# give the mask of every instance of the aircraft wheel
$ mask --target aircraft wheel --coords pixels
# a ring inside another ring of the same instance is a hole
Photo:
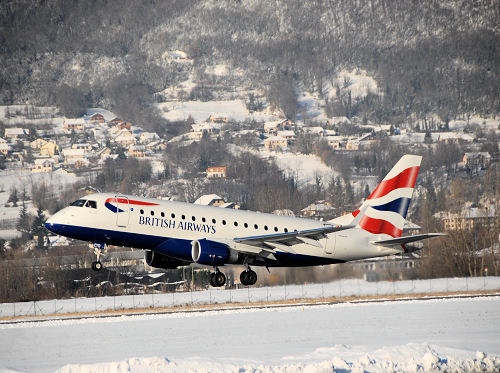
[[[98,271],[102,270],[103,266],[101,262],[99,261],[97,261],[92,263],[92,268],[94,271]]]
[[[240,279],[241,283],[245,286],[250,286],[255,284],[257,280],[257,273],[250,269],[249,270],[243,271],[240,275]]]
[[[215,273],[211,273],[210,276],[210,284],[212,287],[216,287],[214,280]]]
[[[248,285],[250,285],[250,286],[255,284],[257,280],[257,274],[253,270],[249,270],[248,273],[249,278]]]
[[[226,281],[226,276],[221,272],[215,272],[213,276],[213,283],[214,283],[216,287],[221,287],[225,285]]]
[[[246,286],[248,285],[247,281],[248,283],[248,278],[247,271],[243,271],[240,275],[240,281],[242,285]]]

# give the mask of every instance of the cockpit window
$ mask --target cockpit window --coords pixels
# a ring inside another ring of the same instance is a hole
[[[71,204],[71,206],[76,206],[80,207],[84,206],[84,205],[86,201],[87,200],[81,199],[80,199],[76,201]]]
[[[97,209],[97,205],[96,201],[90,200],[88,200],[85,206],[86,207]]]

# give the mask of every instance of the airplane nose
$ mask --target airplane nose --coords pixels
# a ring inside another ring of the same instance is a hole
[[[50,231],[56,234],[61,234],[61,232],[65,224],[61,224],[61,214],[58,212],[47,219],[45,223],[45,227]]]
[[[55,233],[54,230],[55,229],[54,225],[55,225],[53,217],[50,217],[50,218],[46,220],[45,224],[44,224],[47,230],[48,229],[50,231]]]

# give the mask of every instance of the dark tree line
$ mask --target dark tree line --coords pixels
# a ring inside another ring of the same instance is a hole
[[[115,0],[30,2],[10,0],[0,3],[0,101],[5,104],[26,102],[56,105],[67,115],[79,115],[87,106],[102,106],[115,111],[125,119],[150,127],[170,125],[153,114],[152,103],[162,96],[153,94],[196,75],[196,86],[190,98],[207,100],[242,86],[260,88],[265,94],[268,103],[281,109],[286,116],[293,119],[298,113],[296,90],[299,86],[326,99],[326,110],[330,116],[357,116],[365,120],[400,123],[408,118],[423,119],[430,113],[437,113],[445,123],[463,113],[496,114],[500,107],[500,50],[498,30],[498,3],[461,0],[444,3],[430,0],[389,2],[385,0],[371,0],[366,2],[340,1],[290,1],[279,3],[262,2],[252,8],[243,2],[223,1],[207,6],[204,1],[151,1],[146,3],[129,0]],[[348,87],[329,97],[327,88],[336,85],[332,80],[338,71],[362,68],[378,82],[378,90],[363,98],[353,98]],[[244,77],[217,79],[205,73],[206,67],[224,63],[244,70]],[[165,50],[184,49],[194,61],[193,65],[161,62]],[[110,59],[102,71],[95,70],[95,62],[101,57]],[[75,72],[68,62],[73,59],[81,67]]]

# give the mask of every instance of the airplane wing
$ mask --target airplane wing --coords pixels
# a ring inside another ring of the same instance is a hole
[[[400,237],[384,240],[376,241],[372,241],[373,244],[386,247],[392,247],[402,245],[413,242],[431,238],[442,236],[446,235],[446,233],[425,233],[427,234],[422,234],[407,236]]]
[[[354,225],[336,226],[324,224],[326,226],[314,229],[281,233],[266,235],[253,236],[234,238],[230,244],[233,249],[246,254],[265,257],[271,259],[275,259],[273,253],[277,250],[288,252],[294,254],[293,245],[303,243],[318,247],[322,247],[319,239],[326,237],[326,234],[343,230],[354,228]]]
[[[326,226],[314,229],[281,233],[267,235],[251,236],[238,238],[234,238],[233,241],[237,243],[242,243],[252,245],[259,245],[265,242],[273,242],[288,245],[292,245],[298,243],[303,243],[303,239],[315,241],[326,237],[326,234],[343,230],[354,228],[354,226],[352,225],[341,226],[325,225]]]

